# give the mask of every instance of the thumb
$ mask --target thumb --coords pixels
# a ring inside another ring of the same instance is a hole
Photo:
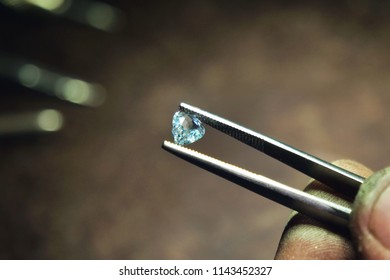
[[[357,242],[357,247],[363,258],[370,259],[390,259],[390,167],[376,173],[367,179],[362,185],[355,200],[353,207],[351,225],[352,234]]]

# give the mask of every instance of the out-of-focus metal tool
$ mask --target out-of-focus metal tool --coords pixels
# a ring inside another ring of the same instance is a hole
[[[185,160],[263,196],[306,215],[330,224],[344,227],[348,226],[351,212],[350,208],[317,197],[241,168],[170,142],[164,140],[162,148]],[[348,171],[262,134],[253,131],[228,120],[187,104],[181,102],[179,110],[197,118],[204,123],[292,167],[327,185],[350,195],[354,196],[365,179]]]
[[[62,17],[103,31],[110,32],[114,31],[121,27],[125,20],[124,13],[119,9],[106,3],[100,1],[80,0],[5,0],[0,0],[0,3],[5,5],[13,9],[20,11],[28,10],[30,8],[43,11],[53,15]]]
[[[19,84],[24,87],[28,88],[65,101],[80,105],[95,107],[100,105],[104,102],[106,94],[104,89],[100,84],[92,83],[49,70],[43,67],[25,60],[8,55],[0,53],[0,77],[10,80]]]
[[[35,134],[42,134],[56,132],[62,129],[64,123],[64,119],[62,113],[56,110],[52,109],[43,109],[40,110],[28,112],[12,113],[4,115],[0,115],[0,137],[6,137],[18,135]]]

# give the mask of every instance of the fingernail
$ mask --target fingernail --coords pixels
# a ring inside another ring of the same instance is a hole
[[[373,206],[370,217],[370,221],[368,227],[370,231],[383,246],[390,248],[390,185],[388,185],[384,188],[383,188],[380,194],[374,203]]]

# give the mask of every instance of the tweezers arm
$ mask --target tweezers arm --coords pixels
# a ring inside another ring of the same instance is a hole
[[[260,195],[315,219],[320,220],[328,224],[340,227],[347,228],[349,223],[351,209],[314,196],[287,186],[265,177],[205,155],[164,140],[163,148],[173,154],[191,163],[254,192]]]
[[[336,166],[290,146],[264,135],[248,129],[242,126],[200,109],[181,102],[179,109],[187,113],[193,114],[204,123],[236,139],[241,142],[250,146],[272,157],[309,176],[341,192],[354,196],[365,179],[342,168]]]

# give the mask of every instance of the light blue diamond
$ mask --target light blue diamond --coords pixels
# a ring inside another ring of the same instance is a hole
[[[198,118],[189,115],[181,111],[179,111],[174,114],[172,121],[172,132],[174,139],[174,143],[181,145],[187,145],[195,142],[203,137],[205,133],[205,129]]]

